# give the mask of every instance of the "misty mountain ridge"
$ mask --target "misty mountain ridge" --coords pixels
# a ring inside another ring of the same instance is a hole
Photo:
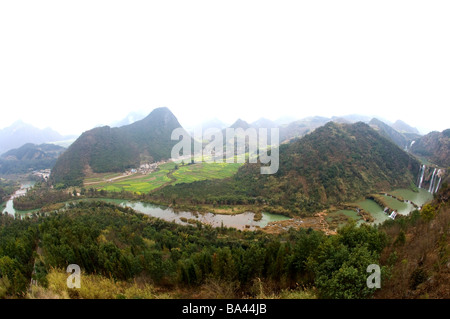
[[[251,123],[251,127],[258,128],[265,128],[269,129],[273,128],[277,128],[281,125],[279,125],[275,122],[266,118],[261,117],[258,120]]]
[[[32,125],[23,122],[19,120],[14,123],[10,126],[0,130],[0,155],[12,149],[18,148],[28,143],[38,144],[54,142],[61,141],[71,137],[64,136],[54,130],[50,128],[41,129],[37,128]]]
[[[410,147],[410,151],[417,156],[426,158],[429,161],[442,167],[446,168],[450,167],[450,128],[441,132],[431,132],[415,140]]]
[[[2,155],[0,157],[0,174],[7,175],[28,173],[35,170],[51,169],[62,152],[64,152],[65,148],[52,144],[43,144],[39,145],[28,143],[19,148],[10,150]]]
[[[420,135],[420,133],[418,129],[411,126],[401,120],[397,120],[394,124],[390,125],[399,132],[402,133],[410,133]]]

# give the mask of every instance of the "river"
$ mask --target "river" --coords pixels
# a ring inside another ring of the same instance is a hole
[[[425,189],[421,189],[417,192],[407,189],[397,189],[388,193],[395,196],[400,196],[406,200],[411,201],[420,207],[433,199],[433,195]],[[377,203],[370,199],[367,199],[356,202],[357,205],[371,214],[374,219],[373,224],[379,224],[390,218],[384,211],[384,207],[379,206]],[[403,202],[388,196],[383,195],[386,202],[392,209],[396,210],[398,214],[407,216],[411,212],[416,209],[410,202]],[[332,213],[332,215],[343,214],[356,220],[358,224],[364,223],[361,217],[357,215],[355,211],[347,210],[343,210]]]
[[[34,186],[35,182],[32,181],[22,182],[20,189],[15,192],[6,203],[5,207],[2,212],[3,214],[7,213],[11,215],[15,216],[15,213],[18,213],[22,215],[25,214],[29,213],[31,211],[19,211],[14,209],[13,200],[18,197],[23,196],[27,193],[28,189]]]
[[[132,208],[136,211],[150,216],[159,218],[167,221],[174,222],[185,225],[190,224],[184,220],[188,219],[210,225],[214,227],[219,227],[223,224],[224,227],[232,227],[238,229],[248,229],[253,230],[259,227],[265,227],[269,222],[276,221],[286,220],[291,218],[281,215],[262,212],[262,220],[256,221],[254,219],[255,214],[252,212],[247,212],[239,214],[230,215],[207,213],[194,213],[186,211],[175,212],[174,210],[170,208],[142,202],[117,199],[101,199],[101,200],[123,206]]]
[[[208,213],[193,213],[185,211],[177,212],[170,208],[151,204],[137,201],[133,201],[118,199],[82,199],[88,201],[101,200],[107,202],[116,204],[125,207],[130,207],[136,211],[144,214],[171,222],[173,221],[179,224],[186,225],[190,223],[186,220],[196,221],[216,227],[224,226],[225,227],[232,227],[238,229],[246,229],[253,230],[259,227],[265,227],[269,222],[276,221],[286,220],[291,218],[278,214],[262,213],[262,219],[255,221],[254,218],[255,214],[251,212],[247,212],[233,215],[228,215]],[[23,196],[32,184],[28,183],[21,186],[21,189],[16,192],[7,203],[3,212],[7,212],[12,215],[19,214],[17,215],[24,216],[35,211],[19,211],[14,209],[13,204],[13,199],[19,196]]]
[[[208,213],[194,213],[186,211],[176,212],[170,208],[137,201],[133,201],[118,199],[100,199],[100,200],[131,208],[138,212],[168,221],[185,225],[190,223],[185,220],[197,221],[216,227],[221,226],[252,230],[264,227],[270,222],[291,219],[282,215],[267,213],[262,213],[262,219],[258,221],[254,220],[254,213],[248,212],[232,215],[228,215]],[[433,195],[424,189],[419,189],[418,193],[412,191],[407,189],[397,189],[389,193],[403,198],[409,200],[420,206],[432,200]],[[383,222],[390,217],[382,211],[384,209],[372,200],[367,199],[356,202],[356,204],[367,211],[373,216],[374,220],[373,224],[378,224]],[[16,213],[22,216],[35,211],[18,211],[13,208],[13,199],[26,193],[27,189],[34,184],[29,182],[23,184],[20,190],[17,191],[6,204],[6,208],[2,211],[13,215]],[[416,208],[411,204],[399,201],[389,196],[384,196],[387,203],[401,215],[407,215]],[[342,214],[354,219],[359,224],[364,222],[361,217],[357,215],[355,211],[349,210],[342,210],[328,214],[331,216]],[[97,199],[85,199],[88,200],[99,200]]]

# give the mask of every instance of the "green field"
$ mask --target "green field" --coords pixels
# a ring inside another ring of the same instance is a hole
[[[181,183],[190,183],[203,180],[212,179],[221,179],[233,176],[242,164],[238,163],[200,163],[189,165],[176,164],[172,162],[168,162],[159,166],[158,170],[147,175],[143,175],[139,173],[121,178],[117,180],[108,181],[109,179],[119,177],[123,174],[117,173],[98,174],[85,179],[85,187],[93,187],[100,190],[114,191],[119,192],[123,190],[128,191],[142,193],[146,193],[161,187]]]
[[[221,179],[229,177],[234,175],[242,164],[238,163],[199,163],[197,164],[180,166],[173,174],[173,177],[177,180],[171,184],[187,183],[191,183],[197,181],[212,179]]]

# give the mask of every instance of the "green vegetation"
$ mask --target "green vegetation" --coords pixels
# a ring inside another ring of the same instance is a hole
[[[121,178],[121,174],[96,174],[97,177],[87,178],[84,183],[87,187],[93,187],[96,189],[105,190],[111,192],[119,192],[123,190],[129,192],[133,192],[141,194],[150,192],[156,189],[170,185],[174,185],[184,183],[191,183],[197,181],[228,178],[235,174],[243,164],[237,163],[214,163],[176,164],[173,162],[170,162],[159,165],[157,170],[146,175],[139,174],[139,173]]]
[[[28,191],[26,195],[18,197],[13,200],[14,206],[15,209],[23,211],[38,209],[51,204],[60,203],[68,201],[72,199],[72,194],[66,191],[62,190],[54,190],[50,189],[43,184],[38,183],[34,186],[32,190]]]
[[[163,186],[172,181],[172,179],[168,176],[175,168],[175,163],[169,162],[170,163],[165,163],[159,166],[157,171],[151,173],[147,175],[135,174],[120,180],[92,185],[94,188],[101,189],[112,192],[118,192],[124,190],[124,191],[133,192],[146,193]]]
[[[173,174],[173,176],[176,180],[172,185],[183,183],[191,183],[197,181],[216,179],[222,179],[230,177],[234,175],[243,164],[237,163],[198,163],[191,165],[185,165],[179,166],[177,170]]]
[[[13,217],[7,214],[0,213],[0,298],[4,298],[10,296],[23,297],[26,292],[33,268],[33,254],[37,241],[37,228],[33,221],[29,220],[17,220]]]
[[[253,205],[278,213],[303,216],[327,209],[330,205],[354,201],[370,193],[389,190],[400,187],[409,187],[419,168],[419,162],[364,123],[350,125],[331,122],[302,138],[280,146],[280,170],[274,175],[260,175],[261,164],[214,164],[200,163],[191,165],[167,163],[160,166],[159,170],[147,175],[136,174],[120,178],[106,176],[115,176],[110,172],[104,174],[105,181],[101,181],[98,172],[104,170],[96,167],[91,160],[91,170],[98,173],[89,175],[85,182],[85,186],[112,192],[126,191],[145,195],[145,200],[156,203],[200,210],[207,207],[216,207],[232,205]],[[108,157],[119,159],[110,153]],[[68,186],[65,182],[61,186]]]
[[[0,259],[12,265],[9,269],[21,269],[19,279],[11,281],[14,276],[0,267],[2,280],[7,277],[10,283],[6,296],[24,294],[26,286],[22,277],[30,279],[33,252],[39,240],[39,252],[36,256],[36,272],[35,277],[42,289],[62,290],[53,286],[63,284],[55,282],[55,277],[70,264],[78,264],[94,286],[98,284],[105,288],[117,285],[113,292],[124,297],[132,295],[122,293],[136,278],[150,287],[136,292],[142,297],[152,297],[159,288],[172,293],[171,297],[177,297],[177,293],[197,291],[211,297],[212,286],[217,294],[228,291],[228,296],[237,298],[275,295],[292,296],[303,294],[292,291],[299,285],[303,287],[316,287],[318,297],[345,298],[367,298],[374,292],[361,289],[366,281],[366,263],[375,263],[386,240],[384,234],[371,227],[356,227],[352,224],[344,228],[335,237],[327,237],[320,232],[310,230],[290,231],[281,235],[269,235],[260,231],[254,232],[198,225],[194,226],[183,226],[138,214],[131,209],[100,202],[80,202],[70,205],[62,211],[48,213],[44,216],[21,220],[5,219],[9,222],[2,222],[2,247],[11,247],[3,239],[25,237],[20,245],[23,256],[14,251],[10,252],[0,248]],[[20,256],[22,265],[28,265],[24,270],[10,260],[10,255]],[[325,275],[330,276],[336,284],[331,286],[325,284]],[[76,298],[81,297],[75,290],[68,297]],[[59,275],[64,282],[68,277]],[[94,292],[89,297],[99,297]],[[345,269],[345,278],[340,275]],[[103,291],[103,297],[109,292]]]
[[[337,235],[329,236],[310,229],[291,230],[277,235],[256,231],[240,231],[223,227],[215,228],[199,224],[183,226],[136,213],[131,209],[100,201],[80,202],[38,213],[23,220],[16,220],[7,215],[0,215],[0,297],[57,298],[189,298],[193,296],[197,298],[377,298],[448,297],[448,265],[450,256],[448,232],[450,228],[449,189],[445,181],[433,202],[424,206],[421,212],[415,211],[408,217],[387,221],[378,228],[364,224],[358,227],[351,221],[339,229]],[[80,265],[87,285],[79,291],[65,288],[66,275],[64,268],[73,263]],[[371,264],[381,265],[382,273],[382,289],[377,290],[366,288],[367,268]],[[34,262],[36,272],[33,276],[39,285],[26,294]],[[95,195],[99,192],[91,189],[86,194]]]

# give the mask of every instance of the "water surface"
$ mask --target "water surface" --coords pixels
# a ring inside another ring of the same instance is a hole
[[[188,220],[194,225],[196,221],[216,227],[224,226],[225,227],[231,227],[239,229],[255,229],[258,227],[265,227],[269,222],[276,221],[286,220],[291,218],[282,215],[263,212],[261,220],[257,221],[253,220],[255,215],[253,212],[248,212],[232,215],[227,215],[208,213],[194,213],[186,211],[175,212],[173,209],[166,207],[138,201],[132,201],[120,199],[103,199],[81,199],[84,201],[95,201],[100,200],[106,202],[111,203],[125,207],[129,207],[138,212],[167,221],[171,222],[173,221],[179,224],[186,225],[190,224]],[[29,213],[29,212],[14,211],[16,212],[22,215]],[[11,212],[15,210],[11,205]],[[72,201],[68,201],[67,203],[74,202]]]

